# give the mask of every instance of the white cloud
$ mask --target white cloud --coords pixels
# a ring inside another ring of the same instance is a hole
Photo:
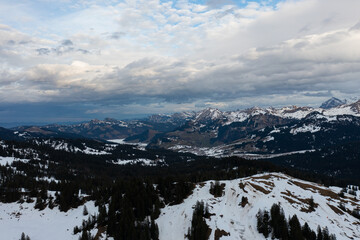
[[[43,16],[37,11],[28,11],[34,24],[33,34],[22,28],[3,18],[0,27],[0,71],[1,81],[0,91],[1,101],[10,102],[68,102],[72,101],[91,102],[115,102],[124,105],[161,102],[162,109],[177,109],[206,105],[219,106],[224,108],[248,105],[258,99],[273,105],[292,103],[316,104],[335,91],[338,95],[355,94],[360,85],[360,38],[358,10],[360,6],[360,1],[314,0],[284,1],[274,6],[250,3],[244,8],[240,8],[226,1],[219,4],[211,0],[207,6],[185,1],[169,2],[137,0],[118,2],[109,1],[101,4],[95,1],[82,2],[75,6],[67,6],[67,2],[58,3],[73,9],[42,21]],[[160,109],[153,105],[149,105],[147,111]],[[24,10],[20,8],[13,16],[21,14]],[[26,4],[27,9],[36,7]]]

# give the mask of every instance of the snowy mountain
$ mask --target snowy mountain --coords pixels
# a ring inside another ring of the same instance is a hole
[[[260,217],[269,213],[274,206],[281,207],[288,236],[296,218],[307,232],[316,235],[318,230],[331,234],[338,239],[360,239],[360,192],[358,186],[349,186],[345,189],[337,187],[327,187],[313,182],[343,186],[350,184],[359,185],[360,155],[360,100],[326,109],[305,107],[262,108],[256,107],[244,110],[226,111],[209,108],[196,112],[177,113],[172,115],[154,115],[145,119],[124,121],[109,118],[71,125],[26,126],[10,129],[0,128],[0,230],[5,239],[19,239],[22,233],[36,240],[48,239],[49,234],[54,239],[101,239],[119,240],[126,239],[190,239],[197,224],[206,230],[206,239],[265,239],[258,226]],[[266,225],[270,233],[269,238],[276,238],[274,226]],[[290,175],[309,180],[296,179]],[[219,182],[212,179],[224,179]]]
[[[358,131],[357,123],[360,116],[360,101],[328,108],[336,102],[340,103],[334,98],[327,102],[326,108],[317,108],[292,106],[280,108],[265,108],[255,107],[243,110],[229,111],[222,111],[218,109],[209,108],[196,112],[186,112],[169,115],[152,115],[145,119],[124,121],[107,118],[103,120],[94,120],[80,124],[70,125],[25,126],[9,130],[3,129],[4,134],[0,135],[0,139],[57,138],[64,138],[73,139],[88,138],[104,140],[123,139],[129,143],[137,143],[148,144],[148,147],[168,149],[179,151],[189,151],[197,154],[214,155],[252,154],[256,153],[271,154],[312,150],[327,144],[340,144],[351,141],[357,141]],[[345,126],[346,130],[342,140],[340,135]],[[343,119],[351,119],[347,122]],[[323,144],[318,144],[321,140]]]
[[[257,215],[259,211],[270,210],[273,204],[279,204],[283,210],[286,219],[296,215],[301,225],[307,223],[311,230],[316,232],[318,227],[327,228],[329,233],[335,235],[337,240],[354,239],[360,239],[360,220],[355,215],[359,208],[360,191],[353,191],[354,187],[350,186],[344,193],[340,187],[326,187],[322,185],[294,178],[288,175],[280,173],[265,173],[232,180],[198,182],[190,194],[181,203],[161,206],[159,216],[155,219],[158,229],[158,240],[170,240],[187,239],[188,232],[191,227],[194,208],[197,202],[203,202],[209,211],[209,215],[204,219],[210,230],[208,239],[218,239],[220,233],[221,239],[266,239],[257,229]],[[47,206],[43,209],[35,209],[36,202],[0,203],[0,229],[3,238],[8,240],[19,239],[23,232],[32,239],[45,240],[51,235],[53,240],[74,239],[82,239],[81,230],[76,232],[76,227],[89,229],[88,235],[96,236],[100,239],[113,239],[105,228],[100,226],[98,217],[102,207],[91,200],[85,200],[91,196],[80,193],[83,199],[84,203],[65,212],[60,210],[57,206],[51,208]],[[221,187],[220,194],[216,195],[210,191],[216,183]],[[50,190],[48,194],[55,198],[56,193]]]
[[[339,105],[343,101],[333,98],[322,105],[322,108],[301,107],[293,106],[278,108],[263,108],[255,107],[243,110],[229,111],[222,111],[218,109],[209,108],[196,112],[188,112],[176,113],[169,115],[153,115],[144,119],[123,121],[109,118],[102,120],[93,120],[79,124],[67,125],[57,125],[57,124],[42,126],[26,126],[18,127],[11,129],[21,134],[26,133],[33,137],[42,137],[79,138],[114,139],[130,138],[131,141],[150,142],[156,135],[171,132],[178,131],[182,129],[189,128],[193,131],[200,131],[205,132],[205,130],[217,131],[219,127],[235,124],[248,123],[253,123],[253,130],[269,126],[273,126],[303,119],[309,114],[314,112],[318,112],[326,116],[350,115],[360,117],[360,101]],[[12,134],[7,133],[7,137]]]
[[[226,119],[221,111],[209,109],[196,115],[198,121],[189,121],[183,126],[178,128],[179,138],[173,140],[180,141],[191,135],[191,141],[206,142],[213,133],[214,144],[230,141],[215,147],[199,147],[188,145],[189,149],[175,149],[178,145],[174,145],[173,151],[160,148],[151,148],[139,143],[126,144],[123,139],[108,141],[89,139],[63,139],[51,137],[35,137],[26,132],[12,132],[18,137],[24,136],[21,140],[0,140],[0,230],[7,239],[19,239],[23,232],[32,239],[45,240],[50,235],[54,235],[53,239],[88,239],[90,235],[99,239],[188,239],[189,229],[196,224],[194,218],[198,203],[203,201],[207,213],[199,219],[209,229],[207,239],[266,239],[258,230],[258,213],[269,211],[275,205],[281,206],[286,220],[298,218],[301,225],[308,224],[310,231],[317,231],[318,226],[326,233],[333,234],[339,239],[359,239],[360,194],[358,186],[350,186],[345,190],[338,187],[329,188],[313,182],[343,186],[348,184],[359,185],[360,129],[360,118],[352,115],[329,116],[319,112],[312,112],[302,119],[292,119],[259,113],[259,109],[249,110],[254,114],[246,120],[223,125]],[[209,156],[198,156],[187,152],[195,149]],[[237,157],[247,155],[255,159],[267,159],[259,161],[247,160]],[[289,176],[297,176],[308,181],[301,180]],[[217,182],[212,179],[223,179]]]
[[[329,188],[313,183],[293,178],[287,175],[276,173],[271,173],[267,174],[261,174],[245,178],[219,182],[223,187],[221,196],[216,197],[210,193],[210,188],[214,181],[209,181],[197,184],[192,194],[182,203],[177,205],[167,206],[161,210],[160,216],[156,221],[159,227],[159,239],[166,239],[171,240],[184,239],[191,225],[191,221],[193,209],[197,201],[203,201],[209,209],[210,217],[205,219],[206,223],[211,228],[209,239],[214,239],[216,231],[223,232],[221,239],[265,239],[265,237],[257,231],[257,224],[256,215],[259,210],[270,210],[271,206],[278,203],[283,208],[286,219],[296,214],[301,224],[308,223],[311,229],[315,231],[319,225],[328,228],[330,233],[335,234],[337,239],[360,239],[360,220],[348,213],[360,207],[359,200],[359,196],[355,197],[347,194],[343,197],[339,197],[340,188],[333,187]],[[315,208],[311,210],[310,199],[313,199]],[[341,206],[345,211],[338,207]],[[243,199],[246,199],[245,204]]]
[[[341,105],[345,104],[346,102],[334,97],[332,97],[332,98],[328,100],[321,104],[320,108],[327,109],[333,108]]]
[[[279,109],[270,108],[266,109],[256,108],[248,109],[244,111],[223,112],[213,109],[209,109],[199,112],[194,120],[188,122],[184,125],[174,131],[159,135],[150,142],[149,147],[160,147],[180,151],[189,151],[196,154],[204,155],[233,155],[251,153],[274,154],[308,150],[312,150],[334,144],[341,144],[353,141],[359,141],[360,131],[359,125],[360,119],[360,101],[355,103],[344,105],[329,109],[317,109],[305,107],[297,107],[293,106]]]

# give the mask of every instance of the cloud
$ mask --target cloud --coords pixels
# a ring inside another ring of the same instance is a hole
[[[222,6],[225,5],[235,5],[234,1],[230,0],[209,0],[205,2],[207,3],[206,4],[211,7],[213,8],[217,8]]]
[[[63,40],[61,44],[61,45],[66,46],[70,46],[74,45],[72,41],[68,39],[64,40]]]
[[[39,55],[49,55],[51,52],[51,50],[47,48],[40,48],[35,50],[37,51]]]
[[[356,10],[360,7],[360,1],[350,0],[347,5],[335,0],[313,0],[283,1],[276,4],[246,3],[242,6],[237,6],[229,1],[208,1],[204,4],[182,1],[173,2],[136,0],[128,1],[99,3],[94,0],[72,8],[65,2],[59,4],[66,7],[64,13],[42,22],[31,32],[9,23],[0,25],[0,72],[1,76],[0,101],[10,104],[41,103],[81,104],[92,107],[84,107],[83,113],[103,113],[138,111],[151,112],[170,111],[208,106],[218,106],[222,108],[236,108],[256,103],[276,105],[297,104],[316,105],[332,94],[345,95],[355,95],[360,86],[360,45],[359,17]],[[29,11],[34,21],[38,21],[41,17]]]
[[[114,32],[110,34],[109,37],[110,39],[114,39],[117,40],[125,36],[126,34],[123,32]]]

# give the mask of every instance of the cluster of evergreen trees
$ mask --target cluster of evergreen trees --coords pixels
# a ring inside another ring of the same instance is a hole
[[[21,235],[20,240],[30,240],[30,237],[27,235],[25,235],[24,231]]]
[[[270,212],[266,210],[259,210],[257,217],[257,228],[260,234],[261,232],[267,239],[270,235],[273,238],[285,240],[336,240],[335,235],[329,234],[328,227],[322,228],[318,225],[317,233],[310,229],[307,223],[301,225],[296,215],[293,215],[288,221],[286,218],[283,210],[279,204],[273,204],[271,208]]]
[[[89,216],[88,220],[73,230],[83,239],[91,239],[90,230],[96,228],[105,228],[108,235],[117,239],[158,239],[158,229],[154,221],[160,213],[160,208],[167,204],[179,204],[192,193],[195,183],[208,180],[221,180],[240,178],[263,172],[283,172],[293,176],[312,181],[335,184],[331,179],[298,171],[294,171],[265,162],[257,161],[249,161],[236,157],[218,159],[209,157],[202,157],[160,150],[139,151],[127,146],[118,146],[111,155],[89,155],[54,149],[46,145],[38,145],[31,142],[8,142],[0,146],[0,156],[12,156],[23,159],[28,159],[28,162],[15,162],[10,166],[0,166],[0,202],[6,202],[25,201],[30,202],[35,201],[35,206],[39,209],[58,207],[62,212],[77,207],[90,200],[94,200],[99,208],[99,213],[94,216]],[[110,164],[107,160],[131,154],[140,154],[145,158],[153,158],[158,155],[166,158],[168,165],[159,167],[125,166]],[[195,208],[189,237],[193,239],[204,239],[198,236],[205,236],[207,232],[205,225],[205,219],[208,213],[203,204],[199,203]],[[210,190],[214,196],[222,196],[223,187],[219,182],[215,181]],[[270,228],[268,235],[280,231]],[[243,197],[241,205],[246,206],[247,199]],[[56,178],[57,181],[40,180],[46,178]],[[285,220],[283,226],[290,223]],[[187,161],[189,156],[194,160]],[[56,192],[50,195],[49,191]],[[75,141],[74,145],[79,145]]]
[[[208,207],[204,205],[204,202],[200,202],[198,201],[195,206],[193,213],[191,222],[191,226],[188,231],[188,235],[187,236],[189,240],[206,240],[208,239],[211,232],[211,230],[207,224],[206,223],[205,218],[209,218],[210,216],[208,209]]]
[[[211,182],[210,191],[209,189],[210,194],[214,195],[214,197],[221,197],[223,195],[224,185],[222,185],[218,182],[220,181],[215,181],[215,183]]]

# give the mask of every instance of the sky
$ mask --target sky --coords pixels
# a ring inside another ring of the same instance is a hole
[[[272,106],[277,107],[289,105],[317,106],[332,96],[340,98],[359,97],[360,81],[360,0],[265,0],[261,1],[233,0],[78,0],[0,0],[0,123],[18,123],[35,122],[39,123],[84,121],[89,119],[111,117],[122,119],[134,118],[152,114],[198,110],[209,107],[225,110],[242,109],[253,106]]]

